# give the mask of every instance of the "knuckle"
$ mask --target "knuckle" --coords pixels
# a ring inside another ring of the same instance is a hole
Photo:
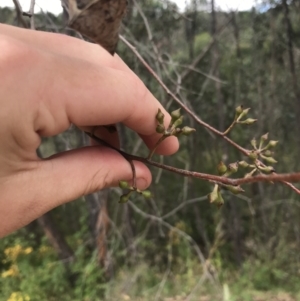
[[[132,83],[131,83],[133,88],[134,86],[133,94],[134,98],[139,100],[141,101],[145,99],[148,93],[148,90],[144,84],[139,77],[134,74],[131,78]]]
[[[22,68],[25,64],[27,68],[27,66],[35,61],[34,58],[36,59],[36,50],[28,45],[6,36],[0,35],[0,46],[1,52],[0,56],[1,66],[5,68],[5,67],[9,67],[11,69],[18,69]]]
[[[145,102],[149,93],[148,89],[147,88],[141,80],[134,74],[133,76],[128,77],[129,83],[128,82],[129,85],[132,89],[130,95],[130,111],[128,116],[125,121],[131,120],[132,122],[136,123],[143,122],[144,118],[144,116],[139,112],[144,106],[140,104],[146,103]]]
[[[91,177],[86,186],[84,190],[83,195],[86,195],[103,189],[108,187],[112,184],[113,180],[113,172],[108,170],[104,170],[103,168],[99,168],[99,170],[94,173]]]

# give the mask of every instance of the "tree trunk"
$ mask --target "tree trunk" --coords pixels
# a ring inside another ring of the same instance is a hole
[[[298,85],[297,75],[295,67],[295,63],[293,45],[293,35],[294,37],[292,25],[289,16],[289,7],[286,0],[282,0],[282,4],[284,9],[284,18],[286,29],[287,41],[287,45],[289,60],[289,64],[292,81],[293,91],[295,99],[295,103],[296,107],[297,117],[296,119],[298,124],[297,123],[298,130],[300,127],[300,91]],[[298,141],[299,149],[300,147],[300,138],[298,134],[297,136]]]
[[[56,251],[60,259],[67,262],[73,260],[74,256],[74,254],[72,250],[66,241],[62,233],[57,227],[51,216],[52,215],[48,212],[39,218],[37,220],[40,226],[43,228],[44,232],[50,243]]]

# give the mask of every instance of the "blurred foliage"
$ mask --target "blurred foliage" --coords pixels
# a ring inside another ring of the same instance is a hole
[[[139,197],[131,200],[144,215],[130,204],[118,205],[120,189],[111,189],[106,200],[110,225],[105,242],[107,249],[105,261],[100,264],[98,258],[99,246],[96,242],[95,225],[101,202],[102,194],[95,194],[96,199],[82,198],[52,211],[49,215],[52,221],[74,253],[73,258],[62,259],[45,234],[43,227],[36,221],[0,241],[0,301],[69,300],[176,300],[184,300],[190,296],[192,300],[299,300],[300,284],[300,228],[299,197],[285,186],[258,183],[247,186],[245,195],[237,196],[225,193],[225,205],[219,211],[203,197],[211,192],[211,184],[152,169],[154,182],[151,189],[155,197],[146,201]],[[193,1],[183,14],[175,5],[167,1],[144,0],[139,3],[149,24],[154,39],[149,39],[143,18],[134,6],[130,6],[124,24],[123,33],[170,88],[205,121],[217,128],[221,125],[220,109],[223,113],[225,127],[231,124],[237,105],[251,107],[251,115],[258,119],[258,124],[248,128],[237,126],[229,136],[244,147],[250,147],[250,140],[270,131],[270,138],[281,141],[276,154],[278,173],[299,170],[299,120],[300,104],[294,94],[289,63],[288,40],[281,1],[264,1],[266,9],[243,12],[217,12],[217,48],[212,43],[210,9],[205,9],[205,1]],[[192,137],[181,138],[181,149],[172,157],[154,158],[167,164],[198,171],[217,174],[216,166],[221,159],[230,164],[243,158],[239,152],[202,128],[186,115],[184,123],[198,130]],[[178,107],[162,89],[157,82],[126,46],[119,42],[118,53],[154,94],[170,111]],[[87,144],[88,140],[79,130],[73,127],[57,137],[44,139],[40,150],[44,157]],[[288,1],[292,27],[296,75],[299,75],[300,49],[299,1]],[[40,13],[35,18],[37,29],[70,34],[64,24],[64,17]],[[147,151],[133,132],[122,129],[123,146],[129,152],[136,150],[139,155],[146,156]],[[3,7],[0,11],[0,22],[18,25],[15,11]],[[146,215],[164,216],[182,204],[181,208],[163,219],[168,226]],[[202,52],[203,58],[194,64],[192,69],[186,69]],[[201,249],[205,261],[200,261],[195,248]],[[201,282],[206,270],[210,276]],[[278,293],[283,299],[275,299]]]

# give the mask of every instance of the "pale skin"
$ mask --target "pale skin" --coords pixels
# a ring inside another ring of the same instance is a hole
[[[37,157],[36,150],[41,142],[41,137],[54,136],[68,129],[72,123],[84,130],[91,130],[94,126],[121,123],[139,134],[150,150],[160,136],[155,131],[156,125],[155,116],[159,107],[165,115],[165,123],[168,124],[170,117],[158,101],[149,91],[140,80],[117,55],[113,57],[99,46],[63,35],[33,31],[0,24],[0,106],[0,238],[24,226],[53,208],[85,195],[107,187],[116,186],[120,180],[132,180],[132,171],[130,165],[119,153],[107,147],[97,145],[60,153],[43,160]],[[151,174],[148,168],[140,162],[134,162],[138,188],[144,189],[151,184]],[[178,140],[171,136],[158,147],[157,153],[167,155],[175,153],[178,148]],[[118,146],[118,134],[110,134],[103,128],[95,133],[114,146]]]

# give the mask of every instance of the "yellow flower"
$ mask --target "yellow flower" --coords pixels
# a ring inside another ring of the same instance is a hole
[[[4,252],[7,258],[12,261],[16,261],[17,257],[22,253],[22,246],[20,245],[15,245],[17,246],[10,247],[6,249],[5,250]]]
[[[15,262],[19,256],[19,255],[23,254],[27,255],[31,253],[33,250],[33,248],[32,247],[28,247],[24,249],[23,249],[21,245],[16,245],[12,247],[10,247],[5,249],[4,254],[5,252],[6,257],[8,260],[9,261]],[[4,262],[7,262],[7,260],[4,260]]]
[[[33,248],[32,247],[28,247],[22,252],[27,255],[28,254],[30,254],[33,250]]]
[[[14,265],[11,265],[10,269],[2,273],[1,276],[3,278],[11,277],[15,277],[19,275],[19,271],[17,265],[13,264]]]
[[[14,292],[10,295],[9,299],[6,300],[9,301],[30,301],[30,297],[26,294],[23,294],[19,292]]]

